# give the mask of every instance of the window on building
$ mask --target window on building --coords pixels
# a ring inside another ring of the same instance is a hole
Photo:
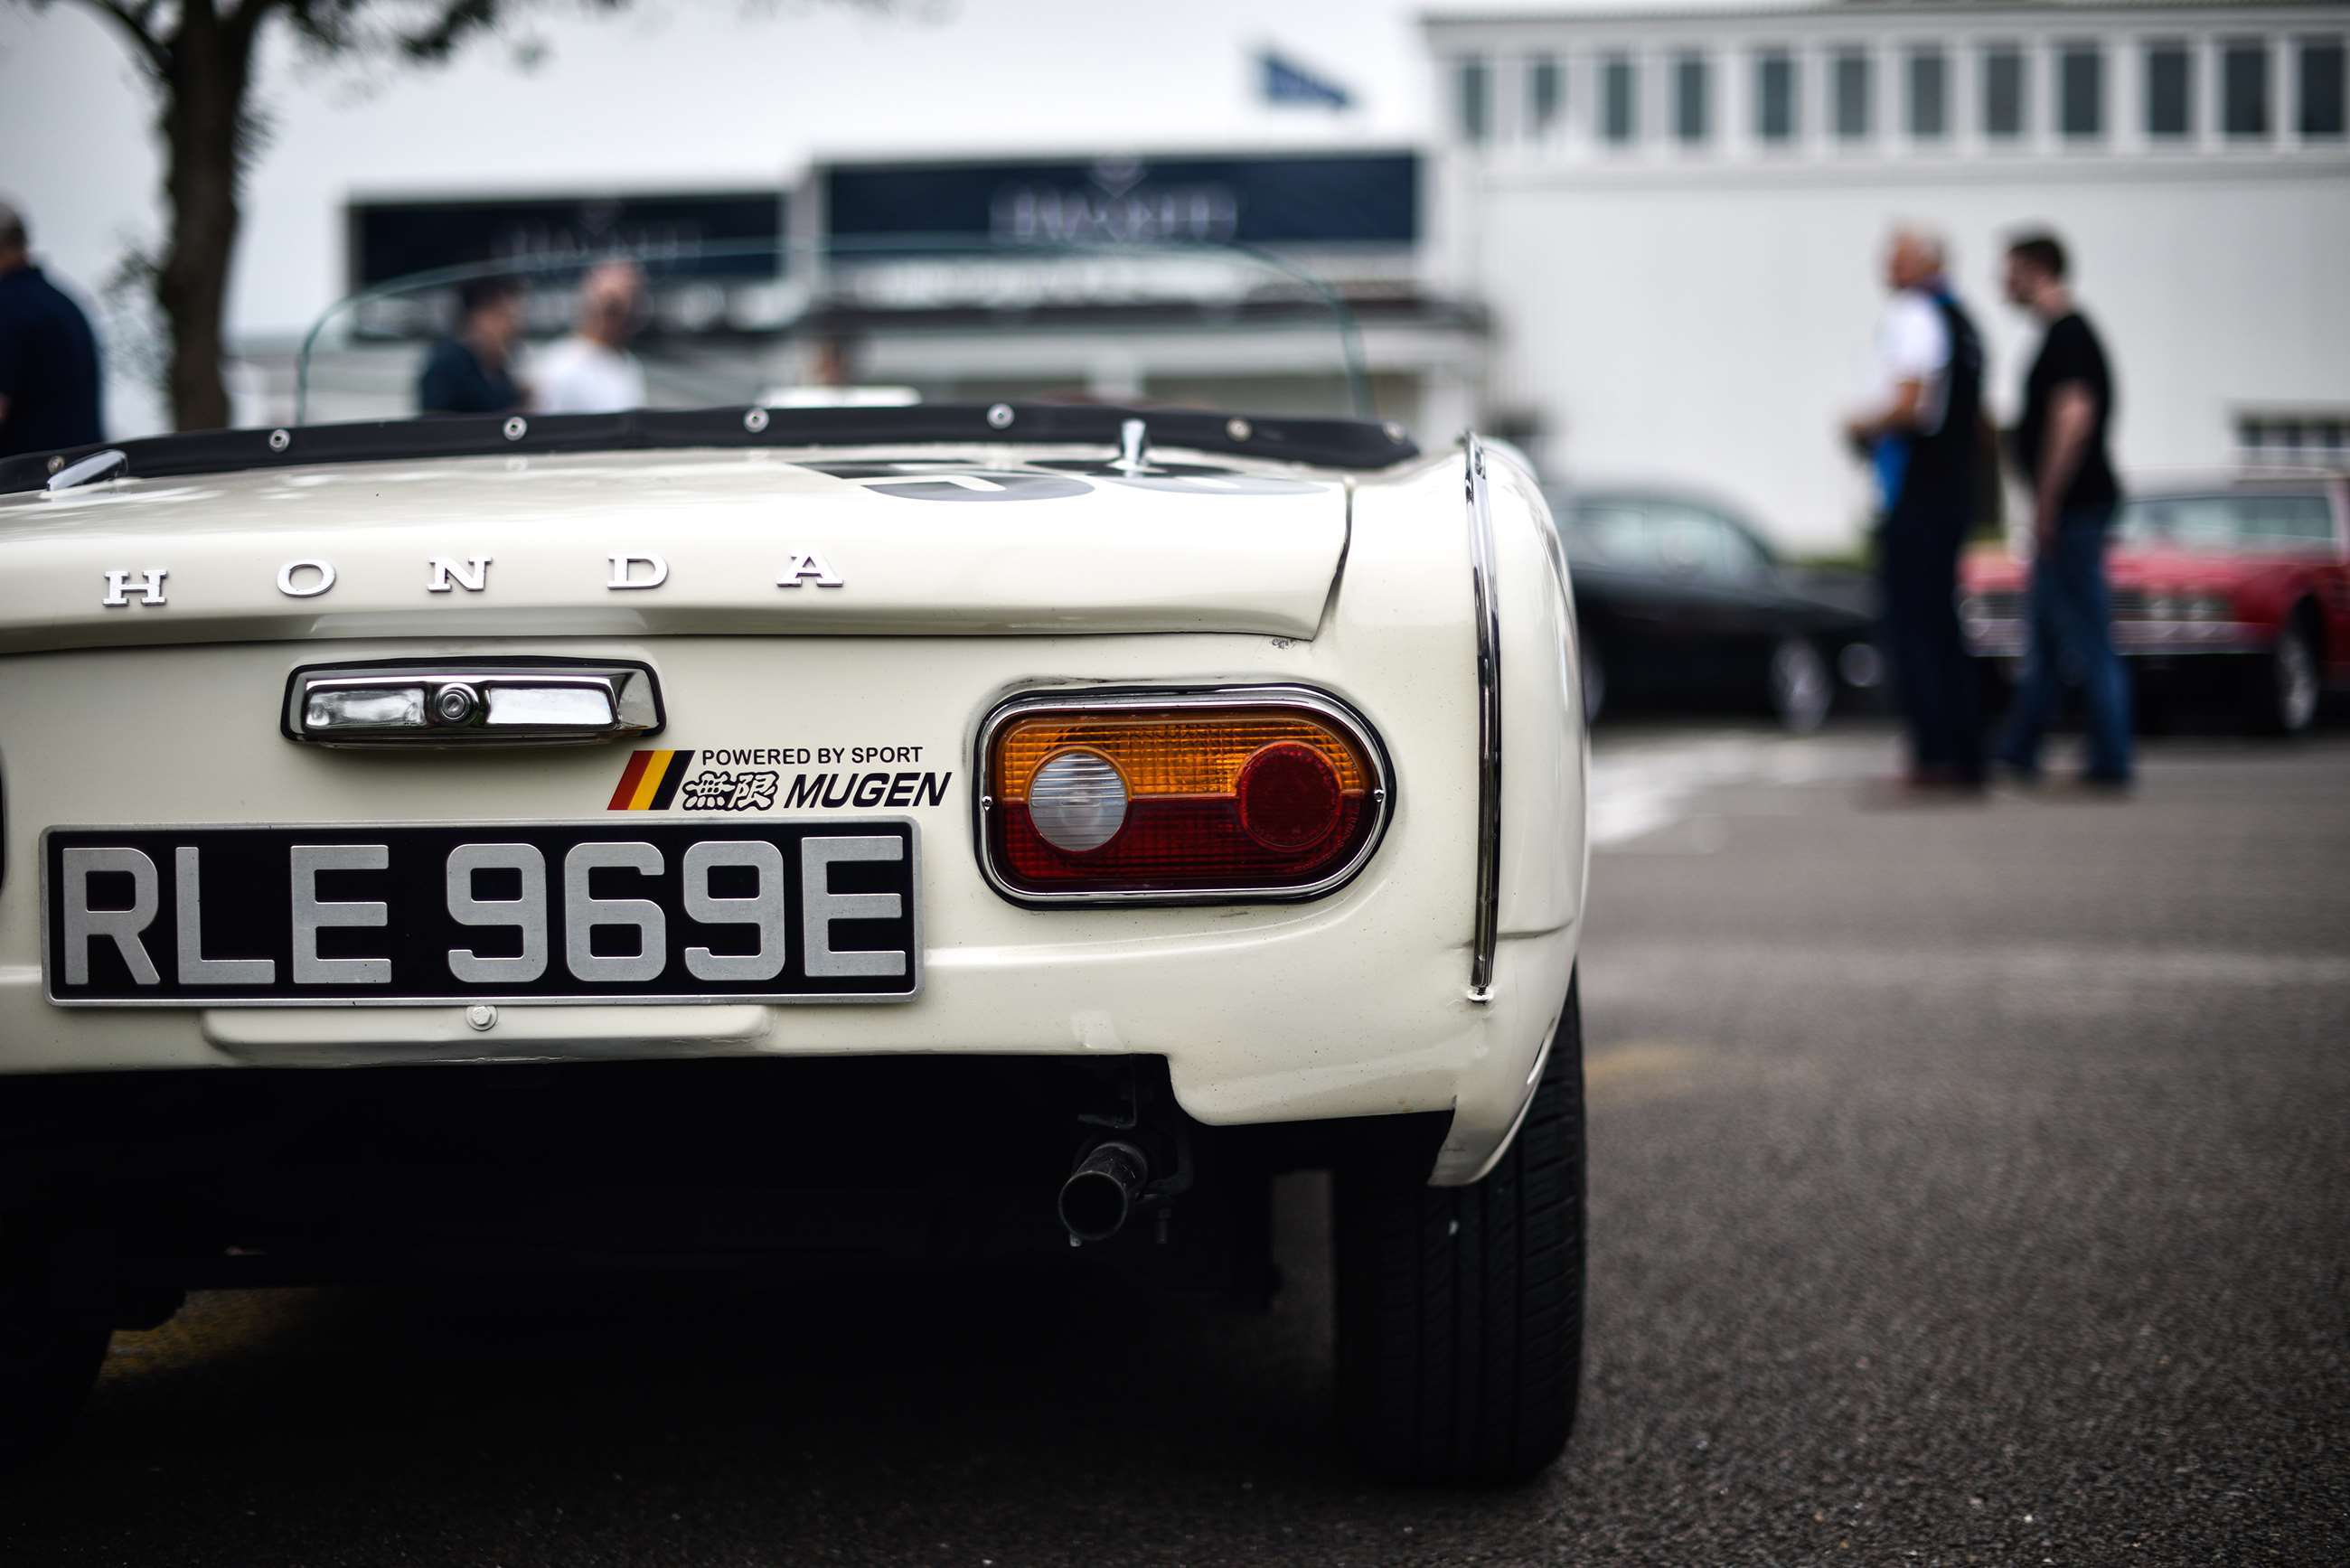
[[[1868,56],[1859,47],[1838,48],[1833,56],[1832,69],[1835,135],[1846,140],[1866,140],[1871,133],[1871,86]]]
[[[1461,140],[1471,144],[1484,144],[1492,134],[1491,71],[1486,60],[1471,58],[1457,61],[1454,75],[1455,125]]]
[[[2248,461],[2291,466],[2330,465],[2350,461],[2350,407],[2290,411],[2267,411],[2237,416],[2238,442]]]
[[[2271,133],[2269,50],[2266,41],[2256,37],[2226,40],[2221,47],[2222,130],[2230,139],[2264,139]]]
[[[1675,136],[1684,145],[1700,144],[1707,140],[1710,130],[1710,63],[1700,55],[1686,52],[1676,56],[1673,63]]]
[[[1755,136],[1764,143],[1783,143],[1794,140],[1798,130],[1798,97],[1796,66],[1793,55],[1785,49],[1767,49],[1758,53],[1755,62]]]
[[[2342,37],[2305,37],[2298,41],[2298,132],[2303,139],[2340,139],[2345,136],[2345,44]]]
[[[1606,57],[1601,63],[1601,134],[1607,143],[1627,145],[1635,140],[1637,122],[1637,80],[1634,63],[1628,56],[1618,54]]]
[[[1981,53],[1982,122],[1985,135],[1991,140],[2016,140],[2028,130],[2026,57],[2018,44],[1993,44],[1986,46]]]
[[[1914,47],[1908,56],[1908,129],[1911,139],[1929,140],[1944,139],[1948,130],[1948,61],[1945,50],[1936,44]]]
[[[1559,122],[1564,106],[1564,79],[1560,63],[1555,56],[1540,56],[1529,62],[1527,78],[1527,125],[1529,133],[1535,138],[1545,137],[1554,131]]]
[[[2063,44],[2058,50],[2059,94],[2059,129],[2065,139],[2079,140],[2097,140],[2105,135],[2103,49],[2097,43],[2084,41]]]
[[[2193,133],[2192,54],[2184,41],[2166,40],[2148,43],[2145,51],[2146,133],[2153,139],[2179,139]]]

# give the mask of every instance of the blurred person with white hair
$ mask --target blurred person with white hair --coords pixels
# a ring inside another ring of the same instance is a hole
[[[611,261],[597,265],[582,281],[576,333],[550,348],[535,364],[537,411],[548,413],[612,412],[643,407],[646,388],[642,366],[625,346],[638,328],[644,295],[643,276],[636,265],[627,261]]]
[[[0,202],[0,456],[95,444],[103,439],[101,370],[97,338],[81,306],[53,285],[30,259],[26,222],[16,208]]]
[[[1886,279],[1891,296],[1877,340],[1883,388],[1873,406],[1846,421],[1845,435],[1870,459],[1880,496],[1879,573],[1886,639],[1911,757],[1903,785],[1917,792],[1980,793],[1985,781],[1979,689],[1955,605],[1959,556],[1985,490],[1981,428],[1983,356],[1980,336],[1946,280],[1944,247],[1936,234],[1906,225],[1893,234],[1886,254]]]

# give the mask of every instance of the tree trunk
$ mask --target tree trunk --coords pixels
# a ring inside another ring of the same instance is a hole
[[[223,22],[207,0],[186,0],[164,74],[161,128],[167,150],[165,191],[171,214],[171,243],[155,280],[155,296],[172,332],[168,381],[174,426],[182,431],[228,425],[231,412],[222,374],[224,301],[240,217],[237,199],[239,134],[251,40],[250,31]]]

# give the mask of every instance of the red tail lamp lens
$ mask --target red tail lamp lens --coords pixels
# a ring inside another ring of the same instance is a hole
[[[1081,899],[1097,894],[1204,899],[1308,896],[1335,888],[1363,857],[1385,819],[1387,802],[1383,764],[1366,729],[1343,710],[1304,700],[1262,701],[1221,693],[1194,701],[1024,705],[991,724],[984,758],[986,868],[1000,889],[1014,896]]]
[[[1292,853],[1311,848],[1336,831],[1342,818],[1344,796],[1336,774],[1326,759],[1310,747],[1292,742],[1279,742],[1259,750],[1243,765],[1233,788],[1242,826],[1251,838],[1274,853]]]

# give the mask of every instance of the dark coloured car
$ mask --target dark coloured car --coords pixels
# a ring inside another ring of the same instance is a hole
[[[1631,707],[1699,710],[1765,709],[1792,732],[1816,730],[1848,690],[1875,687],[1882,665],[1874,647],[1864,580],[1831,586],[1804,579],[1781,562],[1752,526],[1729,508],[1704,497],[1662,490],[1593,490],[1553,497],[1573,573],[1586,713]]]

